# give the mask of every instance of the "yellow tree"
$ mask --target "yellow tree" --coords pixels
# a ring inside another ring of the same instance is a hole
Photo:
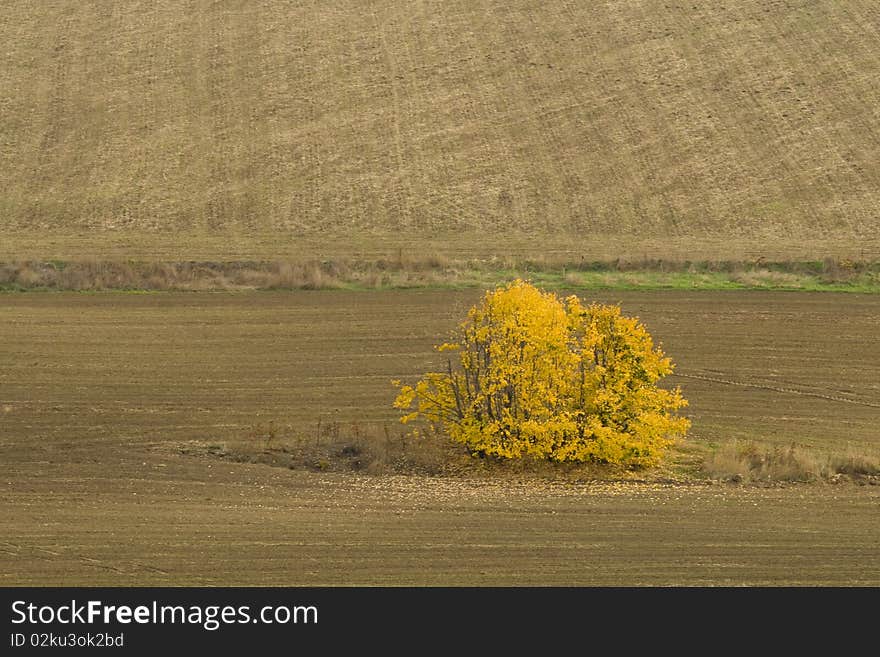
[[[687,404],[679,389],[667,390],[657,386],[659,379],[673,371],[673,362],[654,346],[648,331],[636,319],[623,316],[618,306],[594,304],[585,307],[575,295],[562,300],[521,280],[485,293],[481,303],[471,309],[453,333],[452,340],[436,347],[448,356],[445,371],[428,373],[412,387],[395,381],[400,391],[393,405],[404,412],[403,423],[419,418],[444,429],[453,439],[467,446],[473,452],[515,459],[526,455],[558,461],[590,461],[637,466],[655,465],[676,437],[685,435],[690,421],[674,413]]]

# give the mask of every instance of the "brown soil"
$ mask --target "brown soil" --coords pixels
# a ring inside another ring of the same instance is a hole
[[[434,362],[430,347],[476,298],[477,292],[333,292],[222,294],[4,294],[0,327],[0,502],[0,584],[11,585],[347,585],[351,584],[526,585],[879,585],[880,577],[877,518],[880,487],[847,483],[764,486],[721,484],[687,478],[685,470],[621,481],[559,480],[540,476],[412,475],[281,468],[220,458],[214,452],[239,446],[256,427],[273,421],[286,441],[316,437],[318,422],[393,428],[390,378],[414,378]],[[877,449],[877,327],[880,298],[856,295],[760,293],[615,293],[600,300],[622,302],[626,313],[638,314],[676,362],[694,426],[688,446],[692,455],[735,438],[814,449],[847,447],[862,453]]]

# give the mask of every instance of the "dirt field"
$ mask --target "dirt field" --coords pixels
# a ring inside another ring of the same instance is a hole
[[[140,257],[229,259],[430,249],[487,255],[528,252],[537,238],[544,250],[599,256],[819,258],[827,256],[867,259],[878,257],[877,107],[880,102],[877,4],[874,0],[702,3],[460,0],[309,3],[154,0],[111,5],[100,1],[55,2],[5,1],[0,24],[4,53],[0,77],[0,205],[0,257]]]
[[[63,293],[6,294],[0,297],[0,496],[0,585],[169,584],[310,585],[379,584],[654,585],[707,584],[880,585],[879,486],[819,484],[770,487],[658,481],[578,483],[368,475],[291,470],[182,453],[181,447],[237,441],[257,424],[274,420],[283,432],[309,435],[319,422],[393,423],[391,378],[414,378],[435,362],[430,348],[479,295],[478,291],[89,294]],[[876,296],[762,292],[597,293],[598,300],[621,302],[626,313],[638,315],[678,364],[676,380],[691,403],[692,445],[706,448],[735,439],[876,453],[878,447],[880,298]]]

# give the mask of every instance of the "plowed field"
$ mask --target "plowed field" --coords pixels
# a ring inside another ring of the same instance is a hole
[[[430,348],[477,298],[477,290],[375,292],[87,294],[65,293],[6,294],[0,300],[0,577],[3,585],[168,584],[272,585],[417,584],[618,585],[664,584],[879,585],[880,581],[880,487],[849,484],[746,485],[650,481],[575,483],[295,471],[184,453],[176,447],[236,440],[258,423],[273,421],[285,430],[307,433],[320,422],[393,423],[391,378],[413,378],[436,362]],[[676,380],[689,400],[693,445],[719,444],[732,439],[877,451],[880,410],[880,300],[876,296],[757,292],[614,292],[595,295],[639,316],[678,365]]]

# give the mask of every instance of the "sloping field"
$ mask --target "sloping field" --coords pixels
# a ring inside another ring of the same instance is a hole
[[[246,440],[257,424],[276,423],[280,442],[291,435],[317,440],[319,424],[339,423],[344,431],[394,423],[392,378],[413,379],[436,363],[430,349],[477,298],[478,291],[399,291],[371,292],[89,294],[81,293],[24,293],[3,295],[0,340],[0,574],[5,585],[163,584],[268,585],[404,584],[469,585],[880,585],[880,547],[876,538],[880,486],[820,483],[772,487],[711,483],[696,479],[561,483],[543,479],[432,477],[310,471],[234,462],[210,455],[208,448]],[[691,403],[690,453],[735,441],[878,454],[880,297],[875,295],[760,292],[657,292],[604,292],[596,300],[621,303],[626,314],[637,314],[678,364],[675,380]]]
[[[744,0],[732,3],[606,2],[457,0],[405,2],[345,0],[329,3],[171,1],[127,2],[10,2],[0,11],[0,258],[119,256],[228,259],[303,254],[384,254],[407,250],[487,255],[534,252],[537,237],[542,253],[679,258],[876,258],[880,250],[880,170],[876,165],[880,143],[880,6],[872,0]]]

